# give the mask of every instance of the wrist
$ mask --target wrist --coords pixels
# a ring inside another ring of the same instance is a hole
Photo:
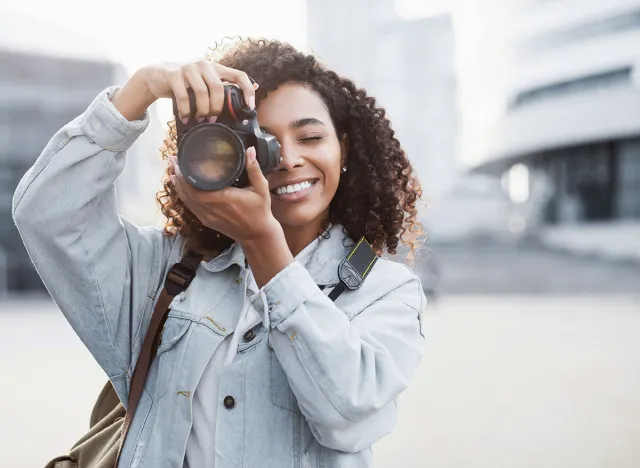
[[[124,85],[116,92],[111,101],[116,109],[129,121],[140,120],[149,106],[154,103],[157,98],[153,95],[148,87],[144,67],[134,73]]]
[[[280,224],[273,218],[273,223],[261,233],[246,239],[238,240],[238,243],[242,246],[244,253],[259,251],[272,247],[276,247],[283,243],[286,245],[286,239],[284,235],[284,232]]]
[[[250,266],[258,287],[262,287],[266,284],[278,273],[295,260],[287,244],[282,228],[278,225],[278,229],[272,229],[260,237],[240,242],[247,261]]]

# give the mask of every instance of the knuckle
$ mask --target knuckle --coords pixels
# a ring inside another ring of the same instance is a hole
[[[200,98],[208,98],[208,90],[204,83],[198,83],[192,86],[195,94]]]
[[[223,90],[224,86],[221,80],[219,79],[214,79],[210,85],[212,91],[219,91]]]

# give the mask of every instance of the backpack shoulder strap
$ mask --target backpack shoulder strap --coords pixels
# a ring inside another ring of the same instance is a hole
[[[181,292],[187,289],[195,276],[197,268],[203,256],[194,250],[189,249],[180,261],[172,266],[167,275],[164,286],[153,312],[131,380],[127,410],[122,430],[121,445],[118,452],[116,467],[119,460],[123,444],[140,398],[149,369],[157,348],[161,332],[169,310],[169,306],[174,297]]]

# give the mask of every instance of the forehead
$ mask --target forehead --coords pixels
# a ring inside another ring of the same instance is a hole
[[[331,119],[327,107],[319,94],[312,89],[299,83],[287,83],[282,85],[274,91],[269,93],[267,97],[258,106],[257,113],[259,124],[272,129],[287,127],[289,123],[298,119],[309,118],[317,118],[329,126],[331,126]]]

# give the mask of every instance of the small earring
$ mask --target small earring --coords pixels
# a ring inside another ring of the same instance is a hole
[[[342,168],[342,171],[343,173],[347,171],[347,167],[346,166]]]

